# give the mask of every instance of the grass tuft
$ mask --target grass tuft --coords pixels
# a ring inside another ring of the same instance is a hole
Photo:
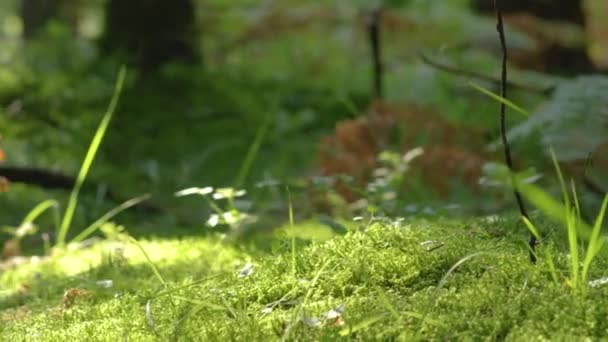
[[[57,247],[61,248],[65,246],[67,236],[78,202],[78,198],[81,188],[85,181],[94,160],[96,154],[106,132],[113,115],[116,109],[126,76],[126,67],[122,66],[119,72],[113,94],[107,110],[102,119],[95,133],[80,169],[73,188],[70,194],[67,206],[60,224],[57,234]]]

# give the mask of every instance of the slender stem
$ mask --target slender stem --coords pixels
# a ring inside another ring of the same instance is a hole
[[[501,97],[505,99],[507,98],[507,58],[508,60],[506,41],[502,13],[500,6],[500,0],[494,0],[497,20],[497,29],[502,50],[502,67],[500,87],[501,89]],[[507,137],[506,130],[506,106],[504,102],[500,102],[500,129],[504,152],[505,161],[512,175],[514,171],[513,162],[510,147]],[[513,181],[514,193],[519,208],[520,214],[525,218],[530,220],[521,195],[517,188],[517,184]],[[536,259],[535,248],[537,244],[537,240],[535,235],[531,233],[528,243],[530,250],[530,260],[532,263],[536,263]]]
[[[495,84],[500,85],[502,80],[492,76],[470,70],[461,69],[452,65],[444,64],[433,59],[422,53],[418,55],[421,62],[431,67],[451,74],[463,76],[469,78],[475,78]],[[547,95],[554,90],[555,86],[549,86],[541,87],[523,83],[507,80],[507,85],[510,87],[538,94]]]
[[[597,195],[604,196],[608,191],[604,189],[600,186],[594,182],[588,173],[589,169],[593,166],[592,161],[593,153],[589,153],[589,154],[585,163],[583,173],[583,185],[590,191]]]
[[[369,36],[372,52],[372,53],[374,84],[374,95],[380,100],[383,96],[383,69],[381,53],[380,27],[381,13],[381,9],[374,9],[370,15],[369,32]]]

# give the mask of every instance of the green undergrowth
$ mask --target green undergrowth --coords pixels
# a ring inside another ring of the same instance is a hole
[[[529,263],[523,236],[524,229],[516,218],[431,222],[423,220],[365,223],[343,235],[321,242],[304,243],[299,239],[294,259],[289,238],[271,254],[242,250],[216,237],[191,237],[179,239],[150,239],[137,244],[115,241],[104,241],[87,248],[65,253],[48,262],[25,266],[1,273],[0,340],[74,341],[227,340],[334,340],[339,338],[357,340],[458,340],[479,338],[517,340],[597,338],[608,335],[608,287],[590,288],[584,296],[572,292],[565,282],[569,257],[547,241],[541,248],[551,250],[556,271],[552,272],[542,259],[534,266]],[[591,279],[599,278],[608,267],[600,258],[593,266]]]

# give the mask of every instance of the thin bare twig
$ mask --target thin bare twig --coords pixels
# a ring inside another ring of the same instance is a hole
[[[590,191],[597,195],[604,196],[608,191],[607,191],[593,181],[588,172],[593,165],[593,153],[589,153],[584,166],[583,175],[583,183],[586,188]]]
[[[479,73],[474,71],[457,68],[457,67],[441,63],[434,60],[423,54],[419,54],[420,60],[425,64],[436,69],[452,74],[471,78],[475,78],[499,85],[501,84],[502,80],[490,75]],[[554,90],[554,86],[540,87],[531,85],[507,80],[507,86],[544,95],[548,95]]]
[[[380,22],[381,20],[381,8],[377,8],[372,11],[369,18],[369,37],[372,53],[372,57],[374,77],[374,91],[376,98],[381,99],[383,96],[383,68],[381,52]]]
[[[497,26],[496,26],[499,36],[502,52],[501,92],[501,97],[505,99],[507,98],[507,58],[508,60],[506,41],[502,13],[500,5],[500,0],[494,0],[497,22]],[[507,138],[505,117],[506,119],[506,106],[504,102],[500,102],[500,129],[504,151],[505,162],[513,175],[514,169],[509,142]],[[522,196],[517,189],[517,185],[514,181],[514,193],[519,209],[521,215],[527,219],[529,219]],[[530,237],[528,243],[530,250],[530,260],[532,263],[536,263],[536,255],[535,251],[537,243],[536,235],[530,233]]]

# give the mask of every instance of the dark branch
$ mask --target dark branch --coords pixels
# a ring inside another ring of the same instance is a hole
[[[583,185],[590,191],[595,194],[600,196],[604,196],[608,192],[599,185],[594,182],[588,173],[589,169],[593,166],[592,152],[591,154],[590,152],[585,163],[583,173]]]
[[[75,178],[59,173],[43,169],[23,167],[0,166],[0,175],[8,179],[9,181],[17,183],[24,183],[50,189],[71,189],[75,182]]]
[[[605,196],[605,195],[608,191],[604,189],[599,185],[592,180],[588,175],[585,175],[583,179],[583,184],[586,188],[586,189],[595,194],[601,196]]]
[[[373,71],[374,80],[373,82],[375,98],[383,98],[383,68],[381,52],[380,22],[381,20],[381,9],[376,9],[371,12],[368,30],[369,30],[369,37],[372,53]]]
[[[502,52],[501,92],[501,97],[505,99],[507,98],[507,61],[508,59],[506,41],[502,14],[499,2],[501,0],[494,0],[497,20],[497,29],[499,36]],[[500,130],[503,144],[505,161],[512,174],[513,174],[514,170],[513,162],[509,143],[507,138],[505,117],[506,119],[506,106],[504,102],[500,102]],[[517,189],[517,185],[514,181],[514,193],[519,209],[521,215],[526,218],[529,219],[522,196]],[[535,235],[530,233],[529,243],[530,253],[530,259],[532,263],[536,263],[536,255],[535,250],[537,243]]]
[[[421,53],[419,57],[422,62],[427,65],[439,70],[452,74],[471,78],[475,78],[499,85],[502,83],[502,80],[492,76],[468,70],[460,69],[456,67],[440,63]],[[545,95],[550,94],[554,90],[554,86],[539,87],[507,80],[507,86],[527,91]]]
[[[76,181],[74,177],[50,170],[28,167],[22,167],[0,166],[0,178],[3,177],[14,183],[19,183],[37,186],[42,188],[49,189],[69,190],[72,189]],[[148,201],[145,203],[138,203],[139,208],[152,213],[158,213],[164,211],[161,207]],[[106,195],[109,200],[116,202],[124,202],[124,196],[120,196],[110,189],[108,189]],[[89,187],[97,187],[99,184],[89,183]]]

